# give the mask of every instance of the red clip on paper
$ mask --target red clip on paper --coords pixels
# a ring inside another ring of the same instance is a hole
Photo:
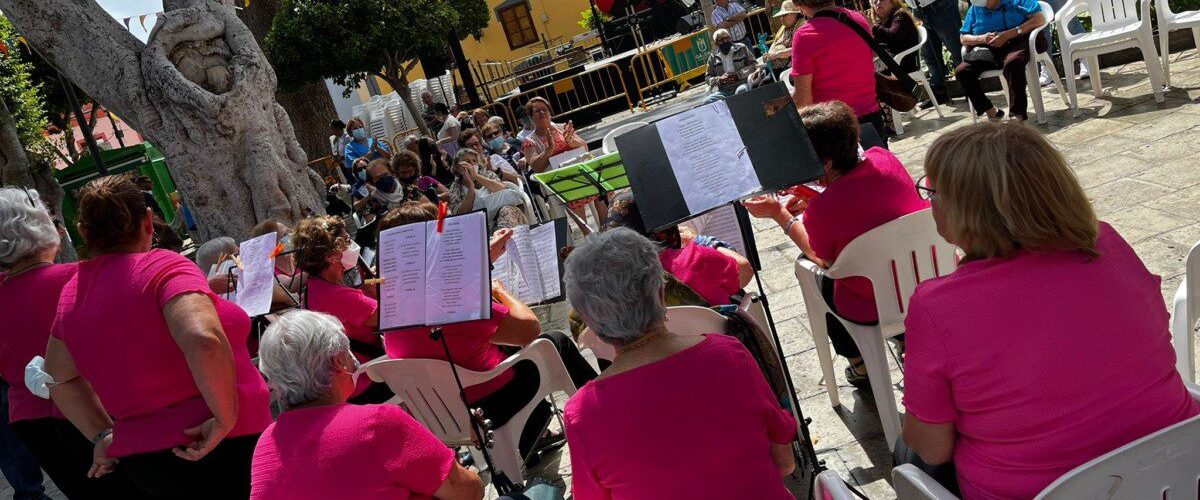
[[[446,217],[448,213],[448,204],[444,201],[439,203],[438,210],[438,214],[436,232],[441,234],[444,230],[444,222]]]
[[[270,259],[275,259],[283,252],[285,247],[283,243],[278,243],[270,255]]]

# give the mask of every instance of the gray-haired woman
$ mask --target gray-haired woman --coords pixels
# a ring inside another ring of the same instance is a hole
[[[0,270],[0,314],[7,319],[0,333],[0,398],[8,397],[8,421],[0,422],[0,428],[9,425],[62,492],[71,498],[97,498],[132,490],[124,474],[110,474],[97,481],[88,481],[87,476],[92,463],[92,444],[69,423],[49,400],[31,393],[24,383],[24,369],[34,356],[45,356],[47,344],[62,288],[77,272],[76,264],[57,264],[53,262],[60,246],[60,237],[36,191],[3,187],[0,191]]]
[[[285,314],[268,328],[261,342],[259,364],[284,412],[264,431],[255,449],[251,471],[251,499],[298,498],[385,498],[432,497],[440,499],[481,499],[484,493],[481,478],[456,462],[453,452],[396,405],[351,405],[346,402],[354,390],[359,366],[340,322],[332,316],[310,311],[296,311]]]
[[[792,499],[780,478],[795,468],[789,444],[796,433],[796,420],[780,407],[751,355],[737,340],[720,334],[680,335],[671,332],[663,299],[663,271],[655,243],[631,230],[622,228],[595,235],[567,258],[565,283],[568,299],[598,337],[618,350],[612,365],[597,378],[580,389],[566,404],[565,421],[573,473],[573,492],[576,499],[609,498],[731,498]],[[672,460],[660,460],[658,449],[676,450]],[[671,477],[703,477],[702,481],[664,481]]]

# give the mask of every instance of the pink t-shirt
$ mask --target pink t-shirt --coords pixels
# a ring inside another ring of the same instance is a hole
[[[166,303],[179,296],[195,292],[211,298],[233,353],[239,409],[238,419],[228,437],[258,434],[271,422],[268,388],[250,359],[246,345],[251,321],[240,307],[211,293],[205,274],[184,256],[165,250],[153,250],[149,252],[102,255],[80,263],[77,275],[64,286],[52,335],[65,343],[81,375],[87,379],[114,420],[113,443],[108,449],[109,457],[120,457],[169,449],[193,441],[182,432],[212,417],[178,344],[174,341],[162,312]]]
[[[875,71],[872,51],[865,41],[848,26],[835,19],[820,17],[811,20],[798,28],[793,36],[792,53],[792,76],[812,75],[812,101],[816,103],[838,100],[850,106],[859,118],[880,110],[875,91]],[[837,8],[857,22],[869,33],[871,28],[861,14],[844,8]]]
[[[710,305],[716,306],[730,303],[730,296],[740,291],[739,270],[735,260],[713,248],[698,245],[692,242],[679,249],[666,248],[660,251],[659,256],[663,268],[700,295]]]
[[[503,319],[508,316],[509,308],[502,304],[492,302],[491,319],[443,325],[442,330],[455,363],[460,367],[479,372],[490,370],[508,358],[491,340]],[[384,348],[389,358],[398,359],[431,359],[446,360],[445,351],[441,341],[431,340],[429,327],[415,327],[384,332]],[[473,402],[491,394],[512,380],[513,375],[511,370],[485,383],[464,388],[467,398]]]
[[[825,191],[810,200],[803,214],[802,220],[815,256],[828,262],[833,262],[845,247],[857,237],[877,227],[905,215],[929,208],[929,202],[920,198],[915,189],[914,181],[899,160],[889,151],[877,147],[866,150],[864,160],[848,173],[829,184]],[[853,277],[835,281],[834,302],[840,314],[851,320],[868,323],[878,319],[872,286],[867,278]]]
[[[0,273],[0,310],[5,318],[5,324],[0,330],[0,376],[10,387],[8,391],[10,422],[46,418],[64,418],[50,400],[40,398],[29,392],[24,383],[24,368],[34,356],[45,356],[46,347],[62,289],[66,282],[75,275],[77,268],[75,264],[53,264],[24,272],[11,279]]]
[[[322,500],[339,498],[354,499],[429,499],[447,478],[455,463],[454,453],[396,405],[339,405],[287,410],[260,437],[254,453],[251,471],[251,500]]]
[[[711,333],[698,344],[663,360],[586,384],[567,403],[564,414],[573,476],[572,487],[576,500],[607,499],[686,499],[701,498],[792,499],[769,452],[771,443],[787,444],[796,434],[796,420],[779,405],[750,353],[734,338]],[[670,450],[670,457],[663,457],[662,450]]]
[[[377,301],[369,297],[361,290],[339,284],[335,284],[319,278],[312,278],[307,281],[307,309],[336,317],[342,324],[348,337],[370,345],[379,345],[377,330],[374,326],[368,326],[368,322],[375,317],[378,306]],[[372,383],[369,377],[361,376],[358,380],[353,396],[358,396],[367,390]],[[352,349],[357,359],[363,363],[368,362],[375,357]]]
[[[1198,410],[1176,371],[1167,311],[1160,290],[1161,278],[1150,273],[1132,249],[1107,223],[1101,223],[1096,259],[1079,252],[1035,253],[1021,250],[1012,257],[965,262],[952,274],[921,283],[913,295],[906,321],[905,405],[908,415],[929,423],[954,423],[958,433],[953,454],[963,498],[1031,498],[1064,473],[1119,446],[1197,414]]]

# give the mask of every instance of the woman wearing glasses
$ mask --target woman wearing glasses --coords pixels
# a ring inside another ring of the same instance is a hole
[[[575,131],[574,125],[570,121],[565,125],[552,123],[553,112],[548,101],[540,97],[534,97],[525,106],[527,114],[531,117],[536,130],[526,140],[522,147],[522,155],[528,162],[529,168],[536,173],[544,172],[550,168],[549,158],[579,148],[586,148],[587,144]],[[571,202],[568,207],[582,218],[585,214],[583,209],[591,202],[601,224],[604,225],[607,215],[607,201],[597,196]]]
[[[858,124],[852,109],[841,101],[829,101],[799,109],[801,118],[827,174],[821,181],[826,190],[809,200],[795,198],[785,206],[775,197],[761,196],[743,202],[749,212],[757,217],[774,219],[800,248],[806,258],[823,267],[829,267],[852,240],[875,228],[905,215],[929,208],[929,202],[920,198],[913,188],[913,180],[899,160],[890,152],[881,148],[873,148],[860,154]],[[848,278],[841,280],[821,280],[822,293],[830,309],[842,317],[861,324],[875,324],[878,319],[871,282],[865,278]],[[839,320],[827,317],[828,334],[836,352],[850,361],[846,371],[847,381],[863,390],[869,387],[869,379],[858,348]]]

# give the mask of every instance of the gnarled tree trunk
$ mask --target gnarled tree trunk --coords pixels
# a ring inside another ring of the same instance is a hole
[[[322,181],[306,166],[307,158],[297,141],[288,115],[275,100],[276,76],[253,36],[228,5],[205,0],[165,0],[165,12],[144,45],[92,0],[0,0],[0,8],[25,36],[29,44],[96,101],[121,116],[164,153],[170,170],[199,227],[198,242],[222,235],[244,240],[257,222],[271,217],[295,223],[307,212],[323,213]]]
[[[31,163],[22,143],[13,117],[6,104],[0,98],[0,185],[10,185],[23,186],[36,189],[43,203],[50,211],[52,217],[62,223],[62,200],[65,192],[51,174],[49,165],[36,165]],[[63,237],[59,259],[63,262],[73,262],[79,260],[73,245],[67,232],[62,231]]]

